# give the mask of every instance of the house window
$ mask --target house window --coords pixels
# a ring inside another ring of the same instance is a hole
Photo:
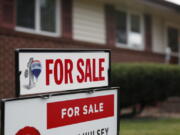
[[[123,12],[119,11],[118,13],[117,11],[117,34],[116,32],[117,36],[117,42],[124,44],[127,44],[127,16],[126,12]]]
[[[35,27],[35,5],[34,7],[35,3],[35,0],[17,0],[17,19],[16,17],[17,22],[17,26],[21,26],[22,27],[34,29]]]
[[[177,53],[179,48],[178,47],[179,42],[178,41],[178,36],[179,34],[178,29],[172,27],[168,27],[167,31],[168,41],[168,46],[171,50],[172,52]]]
[[[41,30],[45,31],[54,32],[55,32],[55,26],[56,18],[55,14],[56,16],[55,6],[56,2],[55,4],[55,0],[41,0],[40,8],[41,14],[40,13]]]
[[[16,25],[16,30],[27,32],[30,32],[40,34],[56,36],[59,34],[59,3],[58,1],[60,0],[16,0],[16,8],[17,12]]]
[[[116,22],[116,26],[117,26],[116,30],[117,45],[123,47],[123,46],[126,47],[138,49],[142,49],[143,45],[143,31],[142,27],[143,23],[143,19],[142,19],[141,15],[133,13],[129,13],[124,11],[117,11]]]
[[[131,28],[131,32],[136,33],[141,33],[140,24],[140,16],[136,15],[132,15],[130,16],[130,20],[131,26],[130,24]]]

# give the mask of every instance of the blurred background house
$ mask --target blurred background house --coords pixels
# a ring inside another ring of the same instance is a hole
[[[178,63],[179,52],[180,22],[180,6],[174,4],[163,0],[0,0],[0,98],[15,96],[15,80],[15,71],[14,48],[52,48],[65,49],[63,48],[77,49],[81,48],[88,49],[112,49],[112,62],[116,63],[119,62],[144,62],[167,63]]]

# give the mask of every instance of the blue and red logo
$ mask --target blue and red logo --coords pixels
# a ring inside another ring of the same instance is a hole
[[[34,58],[30,58],[27,64],[27,69],[25,71],[25,75],[24,73],[25,78],[28,78],[29,80],[29,82],[26,86],[25,84],[25,88],[30,89],[34,87],[35,87],[35,86],[38,81],[38,79],[42,70],[42,65],[40,61],[38,60],[34,60]]]
[[[32,73],[35,78],[38,79],[39,76],[41,72],[42,66],[41,67],[41,62],[38,60],[33,60],[30,67]]]

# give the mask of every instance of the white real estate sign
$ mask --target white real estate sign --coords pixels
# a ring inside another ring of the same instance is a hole
[[[98,90],[93,93],[87,93],[87,91],[75,92],[68,93],[61,95],[53,95],[52,97],[46,98],[39,97],[39,96],[31,98],[23,98],[7,100],[3,101],[3,107],[2,111],[4,115],[4,120],[2,124],[5,127],[2,127],[3,131],[2,135],[63,135],[117,135],[118,127],[118,102],[118,89],[105,89],[103,90]]]
[[[36,94],[52,92],[56,92],[68,90],[84,89],[89,88],[105,87],[109,86],[110,59],[110,50],[80,50],[82,51],[76,50],[28,50],[22,49],[16,51],[16,78],[17,76],[16,82],[17,86],[16,88],[18,92],[17,95],[23,95]]]

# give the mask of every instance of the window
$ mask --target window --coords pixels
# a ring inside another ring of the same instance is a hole
[[[35,22],[34,24],[35,18],[35,12],[34,14],[35,8],[35,0],[17,0],[17,26],[25,27],[26,28],[30,28],[34,29],[35,27]]]
[[[116,34],[117,38],[117,42],[119,46],[129,47],[131,48],[142,49],[143,43],[143,32],[142,28],[143,22],[141,15],[133,13],[129,13],[124,11],[117,11],[116,22],[117,26],[116,30],[117,30]]]
[[[54,32],[55,32],[55,20],[56,22],[55,16],[56,18],[55,14],[56,16],[55,7],[55,0],[41,0],[40,9],[41,13],[40,17],[41,25],[41,30],[45,31]]]
[[[131,22],[130,20],[131,26],[131,32],[138,33],[142,32],[139,30],[141,30],[140,27],[140,16],[136,15],[132,15],[130,16]]]
[[[59,6],[58,1],[60,0],[16,0],[16,8],[17,12],[16,25],[16,29],[21,31],[30,32],[34,33],[47,35],[58,36],[59,32],[59,11]]]
[[[129,38],[129,45],[133,47],[138,48],[142,46],[142,38],[143,40],[141,27],[142,26],[141,19],[140,15],[132,14],[129,16],[130,23]]]
[[[172,27],[168,27],[167,31],[168,41],[168,46],[171,50],[172,52],[177,53],[179,48],[178,47],[179,42],[178,41],[178,36],[179,34],[178,29]]]
[[[117,41],[120,43],[126,44],[127,42],[127,16],[126,12],[122,12],[120,11],[118,12],[117,13]]]

